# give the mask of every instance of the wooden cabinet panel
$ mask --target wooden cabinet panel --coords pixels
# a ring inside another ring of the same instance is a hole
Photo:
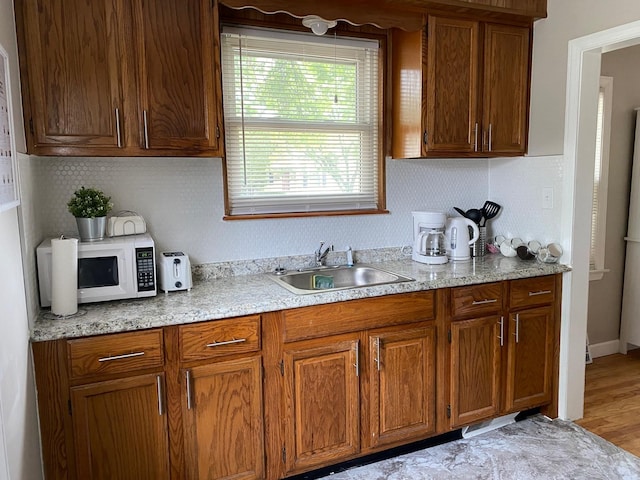
[[[117,116],[122,113],[121,69],[120,58],[122,51],[123,27],[118,21],[115,9],[116,1],[107,0],[94,2],[82,0],[71,0],[63,2],[53,2],[49,0],[18,0],[16,4],[16,10],[20,9],[25,23],[22,37],[26,43],[20,53],[22,66],[28,65],[29,86],[23,85],[25,94],[31,93],[31,112],[25,111],[26,132],[34,131],[29,138],[31,148],[36,148],[35,153],[39,153],[38,148],[71,146],[78,145],[89,146],[97,150],[108,148],[116,149],[118,145],[118,129]]]
[[[495,416],[500,412],[501,345],[501,317],[492,316],[481,318],[451,322],[451,423],[453,427],[458,427]]]
[[[419,292],[379,297],[288,310],[283,312],[284,319],[285,341],[294,341],[387,326],[435,319],[435,297],[433,291]]]
[[[522,154],[526,152],[527,144],[529,89],[529,55],[530,29],[512,26],[489,24],[485,28],[485,46],[483,118],[483,125],[486,132],[484,150],[493,153],[511,153]]]
[[[78,478],[95,480],[140,479],[169,479],[169,466],[167,417],[163,406],[164,400],[163,396],[164,374],[151,374],[79,386],[71,388],[72,416]]]
[[[262,390],[262,368],[260,356],[243,359],[220,362],[201,366],[190,369],[186,381],[190,382],[188,390],[191,397],[183,399],[183,412],[185,432],[187,478],[219,480],[224,479],[234,479],[255,480],[264,478],[264,436]]]
[[[503,307],[502,282],[488,284],[476,285],[465,287],[459,287],[451,289],[451,313],[454,318],[462,318],[472,316],[478,317],[490,314],[499,313]]]
[[[370,377],[370,418],[372,441],[372,446],[376,447],[425,437],[435,432],[435,362],[436,358],[435,345],[435,326],[388,332],[371,332],[369,337]]]
[[[554,303],[556,294],[555,276],[543,276],[511,281],[510,284],[510,298],[509,305],[511,309],[540,305],[544,305]]]
[[[552,307],[540,307],[513,314],[510,319],[509,351],[507,363],[506,401],[505,407],[507,411],[518,411],[551,402],[554,341],[554,317]]]
[[[477,150],[477,136],[479,104],[478,100],[479,24],[475,21],[442,18],[430,16],[428,22],[427,49],[428,47],[426,86],[426,153],[461,152],[471,153]]]
[[[123,373],[144,368],[162,367],[164,363],[163,333],[161,329],[123,333],[76,339],[67,341],[67,349],[70,373],[71,378],[78,378],[90,375]]]
[[[325,464],[337,463],[358,453],[360,448],[359,379],[359,339],[346,337],[324,339],[320,342],[306,347],[294,344],[284,350],[284,363],[285,414],[286,472],[308,469]]]
[[[260,315],[255,316],[214,321],[183,326],[179,327],[181,361],[199,360],[235,354],[259,351],[261,347],[260,326]]]
[[[141,116],[142,147],[150,149],[194,149],[219,154],[219,130],[216,104],[220,98],[216,77],[219,72],[215,67],[219,49],[217,7],[213,9],[211,0],[201,0],[185,2],[181,0],[137,0],[135,4],[136,28],[139,59],[139,89]]]

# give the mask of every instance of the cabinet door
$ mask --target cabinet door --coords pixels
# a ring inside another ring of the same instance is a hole
[[[499,412],[501,350],[501,335],[504,325],[502,317],[491,316],[482,318],[451,322],[451,422],[453,427],[459,427],[497,415]]]
[[[186,371],[184,378],[187,383],[183,406],[188,478],[217,480],[222,479],[240,479],[247,480],[264,478],[264,437],[262,391],[262,375],[261,356],[244,359],[227,361],[196,367]]]
[[[169,479],[169,463],[167,417],[164,406],[164,374],[149,374],[109,381],[100,382],[71,388],[72,416],[75,444],[78,478],[95,480],[140,479]]]
[[[477,151],[480,145],[478,118],[478,101],[479,23],[472,21],[434,17],[428,18],[426,94],[426,153],[471,153]]]
[[[30,93],[30,107],[25,109],[26,130],[30,134],[30,151],[39,154],[61,154],[74,153],[74,147],[87,147],[85,154],[98,154],[102,150],[111,148],[113,152],[121,141],[118,119],[123,115],[122,96],[120,80],[120,44],[123,33],[114,8],[115,0],[70,0],[62,2],[47,0],[25,0],[16,2],[16,9],[20,9],[24,20],[24,31],[20,36],[26,44],[25,52],[21,52],[21,60],[28,73],[29,85],[24,87],[25,97]]]
[[[551,402],[554,340],[554,319],[552,307],[548,306],[523,311],[510,316],[509,352],[507,364],[506,411],[518,411]]]
[[[296,348],[294,343],[284,353],[284,362],[286,421],[285,436],[286,445],[285,460],[287,471],[308,469],[326,464],[336,463],[359,452],[360,446],[359,411],[359,340],[354,338],[342,339],[326,339],[314,342],[312,346]]]
[[[370,415],[372,446],[376,447],[391,443],[426,437],[435,431],[435,326],[392,332],[378,333],[372,332],[369,337],[370,360]]]
[[[138,51],[140,128],[141,135],[140,144],[144,149],[174,151],[179,150],[181,155],[202,153],[219,154],[219,141],[218,110],[221,104],[218,86],[219,82],[219,48],[217,6],[210,0],[136,0],[134,3]]]
[[[485,29],[483,123],[485,134],[484,150],[491,153],[522,154],[526,152],[527,142],[529,91],[529,55],[530,29],[523,27],[487,24]]]

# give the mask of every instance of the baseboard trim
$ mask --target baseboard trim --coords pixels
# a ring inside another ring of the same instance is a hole
[[[610,355],[614,354],[619,353],[620,343],[619,339],[595,344],[590,344],[590,350],[592,358],[596,358]]]

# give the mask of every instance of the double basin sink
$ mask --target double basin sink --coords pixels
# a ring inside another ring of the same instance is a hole
[[[366,265],[350,266],[320,267],[307,270],[275,273],[270,277],[278,284],[295,294],[308,294],[370,286],[390,284],[413,281],[414,279]]]

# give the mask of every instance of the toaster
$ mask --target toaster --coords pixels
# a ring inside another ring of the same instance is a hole
[[[158,279],[158,285],[160,289],[166,292],[173,291],[190,290],[192,286],[191,266],[188,256],[181,252],[162,252],[158,257],[157,271]]]

